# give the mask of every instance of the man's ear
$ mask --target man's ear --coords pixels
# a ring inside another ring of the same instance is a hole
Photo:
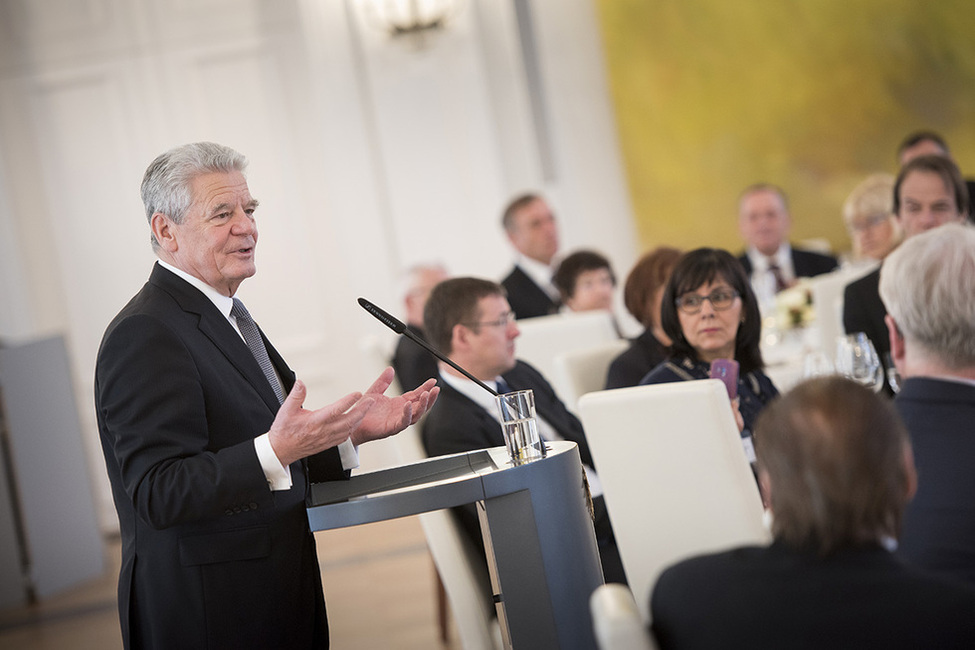
[[[451,346],[451,354],[455,354],[456,352],[465,350],[469,345],[469,337],[471,333],[471,330],[462,324],[455,324],[452,329]]]
[[[152,215],[150,222],[152,233],[162,249],[170,253],[175,252],[178,248],[178,243],[176,239],[175,225],[168,216],[161,212],[157,212]]]
[[[897,324],[891,315],[887,314],[884,318],[888,331],[891,357],[898,369],[903,374],[900,365],[903,364],[905,349],[905,340]]]

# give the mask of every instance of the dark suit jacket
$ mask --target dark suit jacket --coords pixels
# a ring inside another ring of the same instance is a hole
[[[538,317],[558,313],[559,303],[552,300],[548,293],[534,282],[519,266],[515,266],[511,272],[501,283],[507,293],[507,299],[511,308],[519,319]]]
[[[685,560],[662,572],[650,600],[654,632],[662,650],[702,648],[816,648],[975,648],[975,588],[908,568],[881,547],[845,550],[825,558],[792,550],[777,542],[768,547],[746,547]]]
[[[328,635],[319,568],[304,506],[306,479],[302,462],[290,466],[294,485],[289,491],[270,491],[254,448],[253,439],[268,431],[279,406],[274,392],[245,343],[207,297],[179,277],[156,264],[146,285],[111,322],[104,335],[96,364],[95,397],[99,431],[121,529],[122,555],[118,599],[123,640],[126,648],[226,648],[327,647]],[[295,376],[267,340],[268,354],[289,391]],[[344,478],[336,449],[322,453],[322,466],[330,478]]]
[[[641,335],[631,340],[630,346],[613,360],[608,369],[605,388],[610,389],[637,386],[646,375],[658,365],[667,359],[668,349],[656,339],[651,330],[645,330]]]
[[[793,266],[796,277],[812,277],[830,272],[838,267],[838,262],[835,257],[792,247],[791,252]],[[738,257],[746,272],[750,276],[753,269],[747,254],[743,254]]]
[[[874,345],[886,371],[887,367],[886,356],[890,350],[888,329],[884,320],[887,312],[879,294],[880,267],[870,273],[848,284],[844,290],[843,325],[846,333],[864,332]],[[883,393],[891,397],[894,393],[888,382],[885,371]]]
[[[398,383],[404,392],[412,390],[422,385],[425,381],[438,375],[438,361],[430,352],[406,336],[401,336],[397,344],[392,361]],[[423,330],[415,325],[407,324],[407,328],[421,339],[426,340]]]
[[[906,379],[894,402],[911,435],[919,481],[917,493],[906,509],[898,555],[922,568],[963,579],[975,586],[975,429],[975,385],[924,377]]]
[[[505,445],[500,424],[490,413],[445,382],[441,382],[441,391],[437,402],[427,415],[423,425],[423,440],[427,453],[432,456],[451,454]],[[553,426],[565,439],[577,443],[583,464],[594,465],[581,423],[561,402],[551,386],[535,368],[522,361],[518,361],[514,369],[502,375],[513,390],[533,389],[537,415]]]

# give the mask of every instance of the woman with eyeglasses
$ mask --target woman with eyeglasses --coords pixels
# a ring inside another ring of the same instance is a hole
[[[700,248],[684,255],[677,263],[665,289],[661,307],[661,324],[665,333],[671,340],[668,360],[660,364],[642,379],[641,385],[710,378],[710,365],[716,359],[729,359],[739,362],[739,377],[737,386],[739,421],[742,437],[750,442],[752,426],[759,413],[778,393],[770,379],[762,372],[763,362],[760,350],[761,319],[757,301],[739,261],[728,252],[720,249]]]

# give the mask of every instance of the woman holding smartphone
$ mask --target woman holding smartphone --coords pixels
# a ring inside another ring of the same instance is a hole
[[[758,413],[779,393],[764,371],[760,348],[761,320],[757,301],[742,267],[736,258],[726,251],[718,249],[700,248],[687,253],[678,261],[665,289],[661,309],[661,325],[671,342],[668,359],[655,368],[642,379],[641,385],[710,378],[713,363],[724,371],[735,368],[728,361],[738,362],[738,378],[729,382],[729,395],[736,394],[740,433],[746,441],[746,452],[750,447],[751,430]]]

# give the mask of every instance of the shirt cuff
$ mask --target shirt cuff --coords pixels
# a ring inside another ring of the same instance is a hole
[[[352,443],[350,437],[336,447],[339,452],[343,470],[351,470],[359,467],[359,459],[356,446]]]
[[[269,439],[269,432],[254,439],[255,449],[261,466],[271,491],[289,490],[292,486],[290,467],[284,467],[274,452]]]

